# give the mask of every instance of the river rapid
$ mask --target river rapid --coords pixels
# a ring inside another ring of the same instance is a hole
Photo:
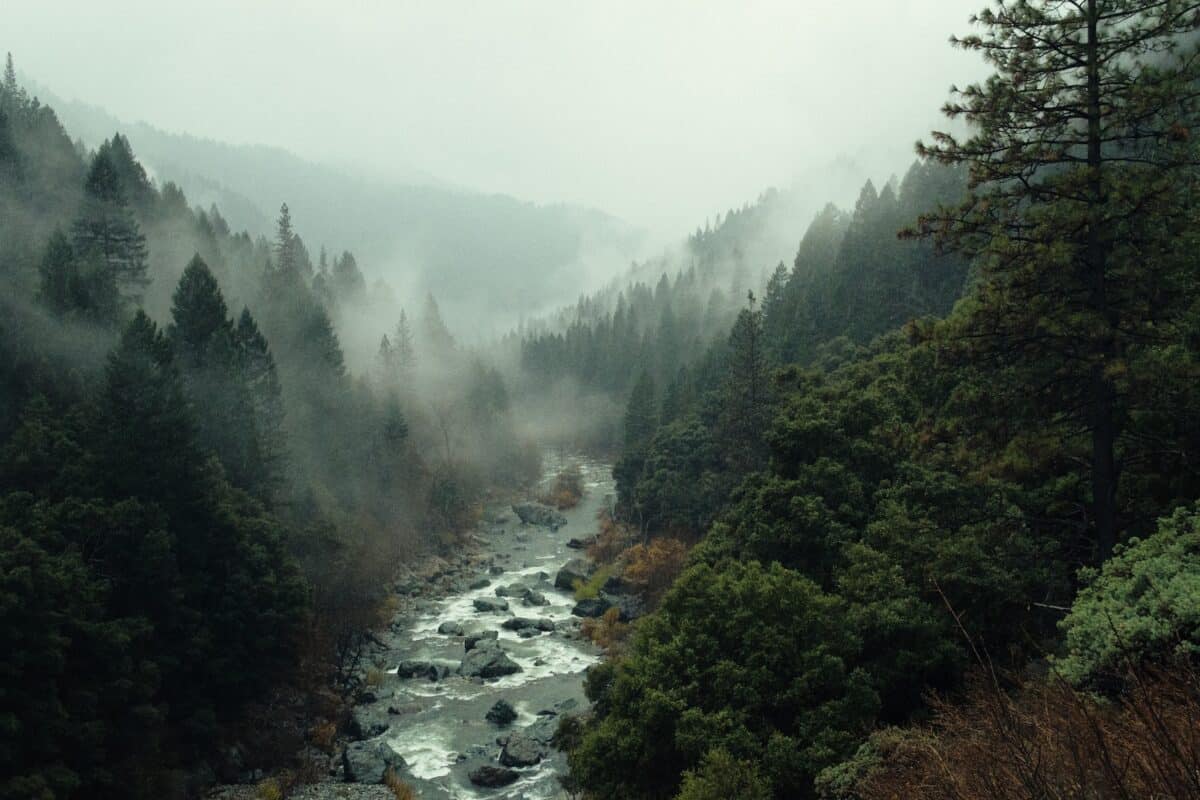
[[[355,716],[369,741],[376,740],[404,759],[396,772],[424,798],[479,798],[544,800],[565,797],[556,779],[565,769],[565,759],[546,744],[561,714],[586,708],[582,687],[583,672],[601,658],[598,650],[579,634],[579,619],[570,614],[575,602],[570,592],[553,588],[556,571],[581,552],[567,547],[568,540],[595,535],[598,511],[612,503],[613,484],[610,465],[578,458],[548,458],[547,479],[567,462],[580,465],[586,491],[579,505],[563,513],[567,523],[557,529],[523,524],[508,506],[488,509],[476,535],[478,550],[457,561],[455,567],[434,576],[446,590],[427,596],[428,587],[397,586],[418,596],[403,607],[371,657],[385,672]],[[522,670],[489,680],[455,674],[464,655],[465,636],[438,632],[443,623],[460,624],[466,636],[495,633],[501,648]],[[513,767],[517,782],[497,789],[474,786],[468,775],[482,765],[500,766],[501,742],[516,731],[538,743],[543,758],[535,765]],[[548,605],[530,606],[519,597],[507,597],[508,611],[480,612],[475,600],[497,601],[496,588],[521,583],[543,595]],[[501,627],[514,616],[553,620],[553,630],[532,636]],[[517,719],[505,728],[485,720],[486,713],[500,699],[516,709]],[[407,662],[431,663],[441,676],[436,681],[425,675],[409,678],[396,676],[397,666]]]

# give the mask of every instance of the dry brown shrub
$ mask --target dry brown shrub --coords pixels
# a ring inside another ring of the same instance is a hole
[[[1019,685],[1007,692],[993,680],[977,679],[961,702],[935,701],[933,725],[894,739],[882,755],[882,762],[858,783],[857,796],[866,800],[1112,800],[1200,798],[1200,679],[1194,669],[1185,665],[1169,670],[1143,671],[1130,675],[1127,693],[1112,701],[1076,691],[1057,677]]]
[[[385,772],[383,778],[384,785],[388,788],[397,800],[418,800],[418,796],[414,789],[406,783],[402,781],[392,769],[388,768]]]
[[[589,618],[584,620],[581,625],[581,631],[589,640],[613,654],[621,648],[627,640],[632,630],[630,625],[620,621],[620,610],[615,607],[609,609],[599,618]]]
[[[685,543],[678,539],[670,538],[656,538],[647,545],[638,544],[630,548],[624,556],[625,564],[623,575],[634,587],[648,604],[655,605],[682,571],[686,563],[688,549]]]

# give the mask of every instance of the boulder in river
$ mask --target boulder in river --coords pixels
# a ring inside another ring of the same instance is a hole
[[[490,598],[482,597],[473,599],[473,606],[477,611],[487,613],[494,613],[506,611],[510,608],[506,600],[499,598],[494,599]]]
[[[571,538],[567,541],[565,546],[570,549],[583,550],[585,549],[596,541],[595,535],[584,539],[575,538]]]
[[[342,754],[343,779],[349,783],[381,783],[385,774],[388,769],[397,770],[403,769],[406,765],[404,758],[390,748],[385,741],[377,739],[370,741],[354,742],[347,745]]]
[[[529,591],[529,587],[521,583],[513,583],[513,584],[498,586],[494,589],[496,596],[501,597],[514,597],[512,598],[522,597],[525,593]]]
[[[424,677],[434,682],[444,675],[444,670],[437,665],[427,661],[405,660],[398,665],[396,674],[400,678],[409,678]]]
[[[514,512],[524,524],[545,527],[555,530],[568,523],[566,517],[551,507],[537,503],[521,503],[512,506]]]
[[[497,565],[493,565],[489,567],[488,573],[492,575],[498,575],[503,574],[505,570],[502,566]]]
[[[486,630],[466,636],[464,642],[464,651],[470,651],[480,644],[481,642],[485,642],[490,640],[495,641],[498,637],[498,632],[495,630]]]
[[[439,634],[454,636],[460,636],[464,635],[464,629],[461,623],[454,621],[447,621],[440,624],[437,630]]]
[[[492,765],[481,765],[471,770],[468,776],[472,784],[487,788],[496,788],[510,785],[519,779],[519,773],[511,769]]]
[[[500,626],[507,630],[519,631],[523,629],[532,629],[543,632],[553,632],[555,629],[555,624],[553,620],[546,618],[541,618],[513,617],[504,621]]]
[[[513,706],[505,700],[500,699],[490,708],[485,717],[488,721],[501,727],[507,726],[517,719],[517,713]]]
[[[460,665],[458,672],[465,677],[477,677],[487,680],[521,672],[521,666],[510,658],[499,646],[498,642],[491,640],[481,640],[473,649],[465,654]]]
[[[585,599],[576,603],[571,612],[575,616],[591,618],[597,618],[602,616],[612,605],[608,600],[602,597]]]
[[[549,600],[540,592],[528,588],[522,596],[522,604],[529,607],[545,606],[550,604]]]
[[[573,589],[576,581],[586,581],[594,570],[589,562],[581,558],[575,558],[566,563],[557,573],[554,584],[555,588],[569,591]]]
[[[487,577],[481,577],[469,584],[468,589],[471,590],[477,590],[485,588],[489,586],[491,582]]]
[[[532,737],[518,731],[510,735],[503,746],[499,759],[501,764],[507,767],[528,767],[533,766],[540,762],[544,754],[541,744]]]

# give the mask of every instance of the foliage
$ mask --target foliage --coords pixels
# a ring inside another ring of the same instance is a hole
[[[624,567],[622,574],[651,606],[654,606],[684,568],[687,555],[687,546],[678,539],[658,537],[652,540],[648,545],[639,543],[628,549],[623,555]]]
[[[1077,685],[1106,685],[1120,679],[1130,668],[1146,663],[1168,663],[1174,656],[1195,659],[1200,653],[1200,516],[1195,509],[1179,509],[1172,515],[1161,520],[1157,531],[1143,540],[1133,539],[1120,547],[1101,569],[1085,572],[1085,584],[1060,625],[1065,637],[1066,654],[1054,664],[1063,677]]]

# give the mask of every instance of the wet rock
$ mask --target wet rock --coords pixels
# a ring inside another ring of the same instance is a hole
[[[574,606],[571,613],[576,616],[588,618],[597,618],[602,616],[612,605],[608,600],[602,597],[597,598],[581,600]]]
[[[473,605],[477,611],[485,613],[494,613],[506,611],[510,608],[506,600],[499,598],[495,599],[487,598],[474,598]]]
[[[497,565],[493,565],[489,567],[488,573],[494,576],[503,574],[505,570],[502,566]]]
[[[457,672],[465,677],[477,677],[487,680],[521,672],[521,666],[509,657],[494,640],[481,640],[474,648],[465,654]]]
[[[344,780],[349,783],[381,783],[387,769],[400,770],[406,767],[405,760],[382,740],[374,740],[348,744],[342,754],[342,767]]]
[[[488,721],[501,727],[507,726],[517,719],[517,713],[513,706],[505,700],[500,699],[490,708],[485,717]]]
[[[546,606],[550,604],[549,600],[541,593],[532,589],[527,589],[522,596],[522,604],[528,607]]]
[[[575,558],[566,563],[557,573],[554,583],[555,588],[569,591],[573,589],[575,581],[585,581],[592,573],[593,569],[589,562],[581,558]]]
[[[584,550],[596,541],[596,537],[592,536],[584,539],[572,538],[568,540],[565,546],[572,549],[580,550]]]
[[[406,660],[399,663],[396,675],[401,678],[412,678],[423,677],[434,682],[443,676],[443,669],[429,661]]]
[[[546,618],[540,618],[512,617],[501,623],[501,627],[507,630],[519,631],[523,629],[532,629],[542,632],[553,632],[555,629],[555,624],[553,620]]]
[[[511,769],[489,765],[482,765],[470,770],[468,777],[474,785],[487,788],[494,788],[507,786],[518,780],[520,774]]]
[[[475,648],[482,642],[494,641],[498,639],[498,632],[495,630],[488,630],[468,635],[464,640],[464,652],[468,652]]]
[[[517,598],[521,597],[530,590],[526,585],[519,583],[515,583],[507,585],[497,586],[494,591],[497,597],[510,597]]]
[[[398,716],[416,713],[423,710],[419,703],[410,703],[399,705],[389,705],[386,710],[388,715]]]
[[[645,615],[645,603],[637,595],[627,594],[612,594],[605,592],[601,592],[600,598],[609,603],[611,607],[617,607],[619,611],[619,621],[628,622]]]
[[[567,523],[566,517],[551,507],[536,503],[514,504],[512,508],[523,524],[540,526],[556,530]]]
[[[350,719],[347,731],[351,738],[358,740],[372,739],[381,735],[389,729],[389,723],[379,716],[378,712],[368,708],[354,709]]]
[[[479,590],[487,587],[492,583],[487,577],[482,577],[469,584],[468,589],[471,590]]]
[[[508,737],[501,751],[499,759],[501,764],[507,767],[528,767],[533,766],[540,762],[544,754],[541,744],[532,737],[522,732],[515,732]]]
[[[439,634],[454,636],[462,636],[465,632],[462,624],[454,621],[447,621],[440,624],[437,630]]]

